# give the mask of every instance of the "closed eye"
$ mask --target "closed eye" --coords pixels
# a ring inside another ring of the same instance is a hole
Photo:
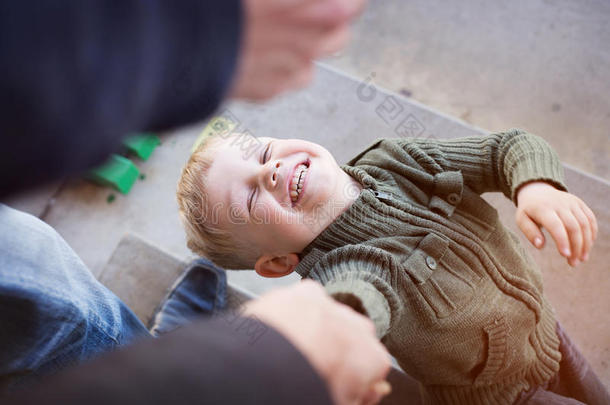
[[[264,164],[268,161],[271,155],[270,150],[271,142],[269,142],[266,146],[263,152],[261,159],[261,163]],[[255,194],[258,187],[254,187],[249,195],[247,205],[249,213],[251,213]]]
[[[270,150],[271,142],[269,142],[264,150],[262,157],[262,164],[264,164],[269,160],[271,153],[270,155]]]
[[[247,203],[248,212],[251,214],[252,209],[252,205],[256,189],[252,189],[252,190],[249,195]]]

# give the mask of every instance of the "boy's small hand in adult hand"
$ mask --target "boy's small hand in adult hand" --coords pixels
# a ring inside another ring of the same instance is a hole
[[[294,286],[277,289],[246,305],[244,315],[254,315],[284,335],[305,356],[327,384],[335,405],[375,405],[391,391],[389,385],[385,380],[391,365],[389,355],[383,346],[376,337],[373,322],[350,308],[331,299],[319,284],[310,280],[306,280]]]
[[[598,228],[595,216],[589,207],[579,198],[571,194],[557,189],[545,182],[537,181],[526,184],[519,189],[517,196],[517,204],[516,221],[521,230],[532,244],[539,249],[544,246],[545,238],[540,227],[545,228],[555,241],[560,254],[567,258],[569,264],[574,267],[580,263],[588,260],[590,250],[597,236]]]
[[[288,90],[296,89],[304,86],[310,82],[313,71],[313,60],[336,53],[345,45],[349,37],[349,23],[363,10],[366,0],[242,0],[244,11],[244,19],[241,48],[239,56],[237,69],[230,96],[235,98],[253,100],[264,100]]]

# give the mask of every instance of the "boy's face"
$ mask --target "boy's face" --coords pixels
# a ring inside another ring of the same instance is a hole
[[[251,136],[237,134],[221,140],[212,148],[213,162],[208,172],[206,187],[212,220],[217,220],[221,228],[235,235],[246,244],[256,247],[261,254],[276,258],[291,253],[299,253],[337,217],[345,210],[358,195],[360,186],[340,168],[331,154],[321,146],[304,140],[290,139],[258,138],[254,140]],[[244,150],[243,144],[251,146],[255,141],[257,147]]]

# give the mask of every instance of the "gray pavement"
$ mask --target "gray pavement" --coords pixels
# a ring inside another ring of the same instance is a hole
[[[397,0],[373,0],[355,25],[352,42],[340,56],[325,61],[338,69],[360,78],[375,74],[374,81],[382,87],[406,95],[435,109],[491,131],[519,127],[545,137],[553,146],[565,162],[610,181],[610,2],[606,0],[527,0],[505,1],[470,0],[461,1]]]

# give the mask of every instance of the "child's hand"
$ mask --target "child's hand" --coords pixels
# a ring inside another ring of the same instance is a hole
[[[526,184],[518,190],[517,199],[518,208],[516,214],[516,222],[529,241],[537,248],[543,248],[545,239],[540,227],[544,227],[554,239],[560,254],[566,257],[570,266],[576,266],[582,261],[588,260],[589,252],[596,237],[598,229],[595,215],[587,205],[579,198],[569,193],[561,191],[546,183],[538,181]]]

